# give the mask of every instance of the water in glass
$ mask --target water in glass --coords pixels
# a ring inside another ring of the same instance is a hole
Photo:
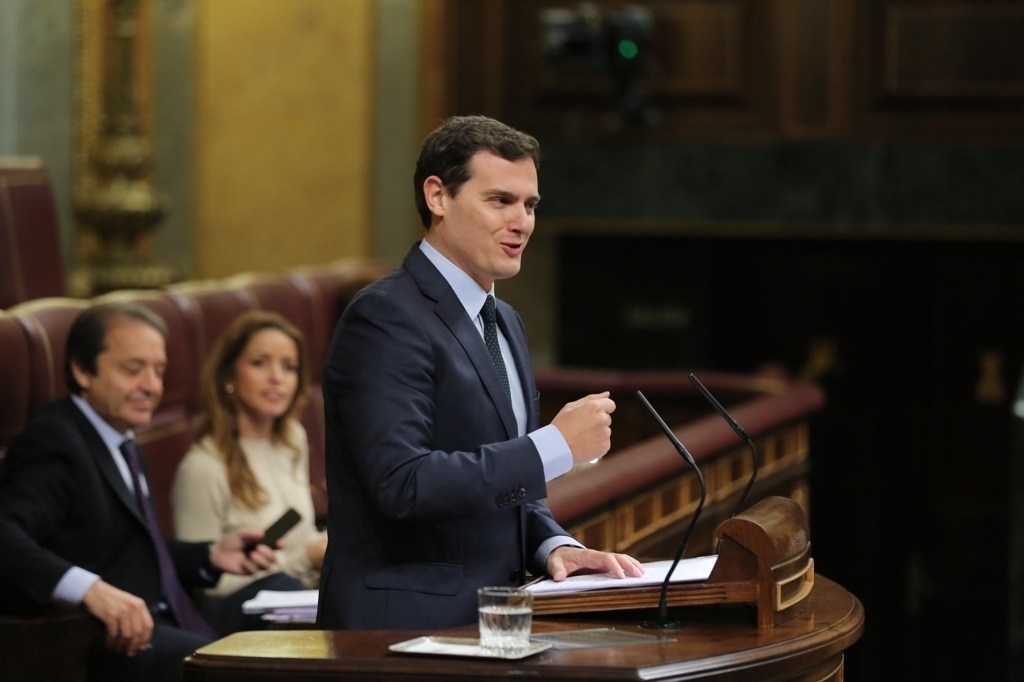
[[[521,650],[529,646],[532,618],[532,594],[513,588],[482,588],[479,592],[479,621],[480,645],[484,650],[499,654],[504,654]]]

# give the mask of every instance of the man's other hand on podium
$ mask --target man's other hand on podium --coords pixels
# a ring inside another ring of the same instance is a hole
[[[557,548],[548,555],[546,566],[548,574],[555,582],[565,580],[569,575],[589,573],[608,573],[621,578],[628,576],[639,577],[644,574],[644,568],[640,562],[628,555],[581,548],[576,546],[565,545]]]

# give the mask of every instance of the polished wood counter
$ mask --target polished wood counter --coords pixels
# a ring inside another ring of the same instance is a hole
[[[184,662],[184,682],[234,682],[333,679],[360,680],[487,680],[513,677],[537,680],[731,680],[757,682],[843,680],[843,651],[860,639],[864,626],[864,611],[860,601],[841,586],[819,575],[808,598],[772,628],[758,627],[749,607],[693,607],[674,611],[683,626],[670,630],[645,630],[638,623],[654,614],[629,612],[583,620],[548,617],[534,619],[534,633],[602,627],[675,638],[672,642],[571,650],[550,650],[516,661],[403,654],[390,651],[389,646],[424,634],[476,637],[475,626],[439,632],[279,630],[237,633],[200,649]]]

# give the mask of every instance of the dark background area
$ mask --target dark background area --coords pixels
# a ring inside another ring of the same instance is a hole
[[[1011,569],[1011,418],[1006,395],[977,396],[986,389],[979,348],[999,354],[995,385],[1015,393],[1024,353],[1018,316],[1024,291],[1019,269],[1024,253],[1022,246],[795,240],[791,239],[568,238],[563,239],[561,321],[566,331],[560,352],[565,364],[613,367],[706,367],[749,373],[768,360],[781,362],[795,377],[811,371],[827,394],[827,408],[812,420],[811,524],[817,570],[851,589],[865,604],[867,625],[863,639],[847,653],[847,679],[1003,679],[1010,669]],[[603,301],[600,316],[579,301]],[[614,278],[594,263],[616,263]]]

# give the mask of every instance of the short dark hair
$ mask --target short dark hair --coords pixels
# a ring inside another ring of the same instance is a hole
[[[81,312],[72,325],[67,338],[64,367],[65,380],[69,393],[80,396],[82,388],[75,379],[72,369],[72,363],[91,375],[95,376],[97,372],[97,358],[107,347],[107,331],[115,319],[125,319],[137,321],[148,325],[160,333],[166,343],[168,335],[166,324],[162,318],[154,312],[138,303],[128,302],[105,302],[92,305]]]
[[[429,176],[438,176],[450,195],[454,196],[470,177],[469,163],[473,156],[481,150],[486,150],[509,161],[517,161],[528,158],[533,160],[535,167],[540,170],[540,145],[535,138],[487,116],[452,116],[431,133],[424,142],[414,172],[414,186],[416,206],[424,227],[430,228],[431,216],[423,190],[423,183]]]

